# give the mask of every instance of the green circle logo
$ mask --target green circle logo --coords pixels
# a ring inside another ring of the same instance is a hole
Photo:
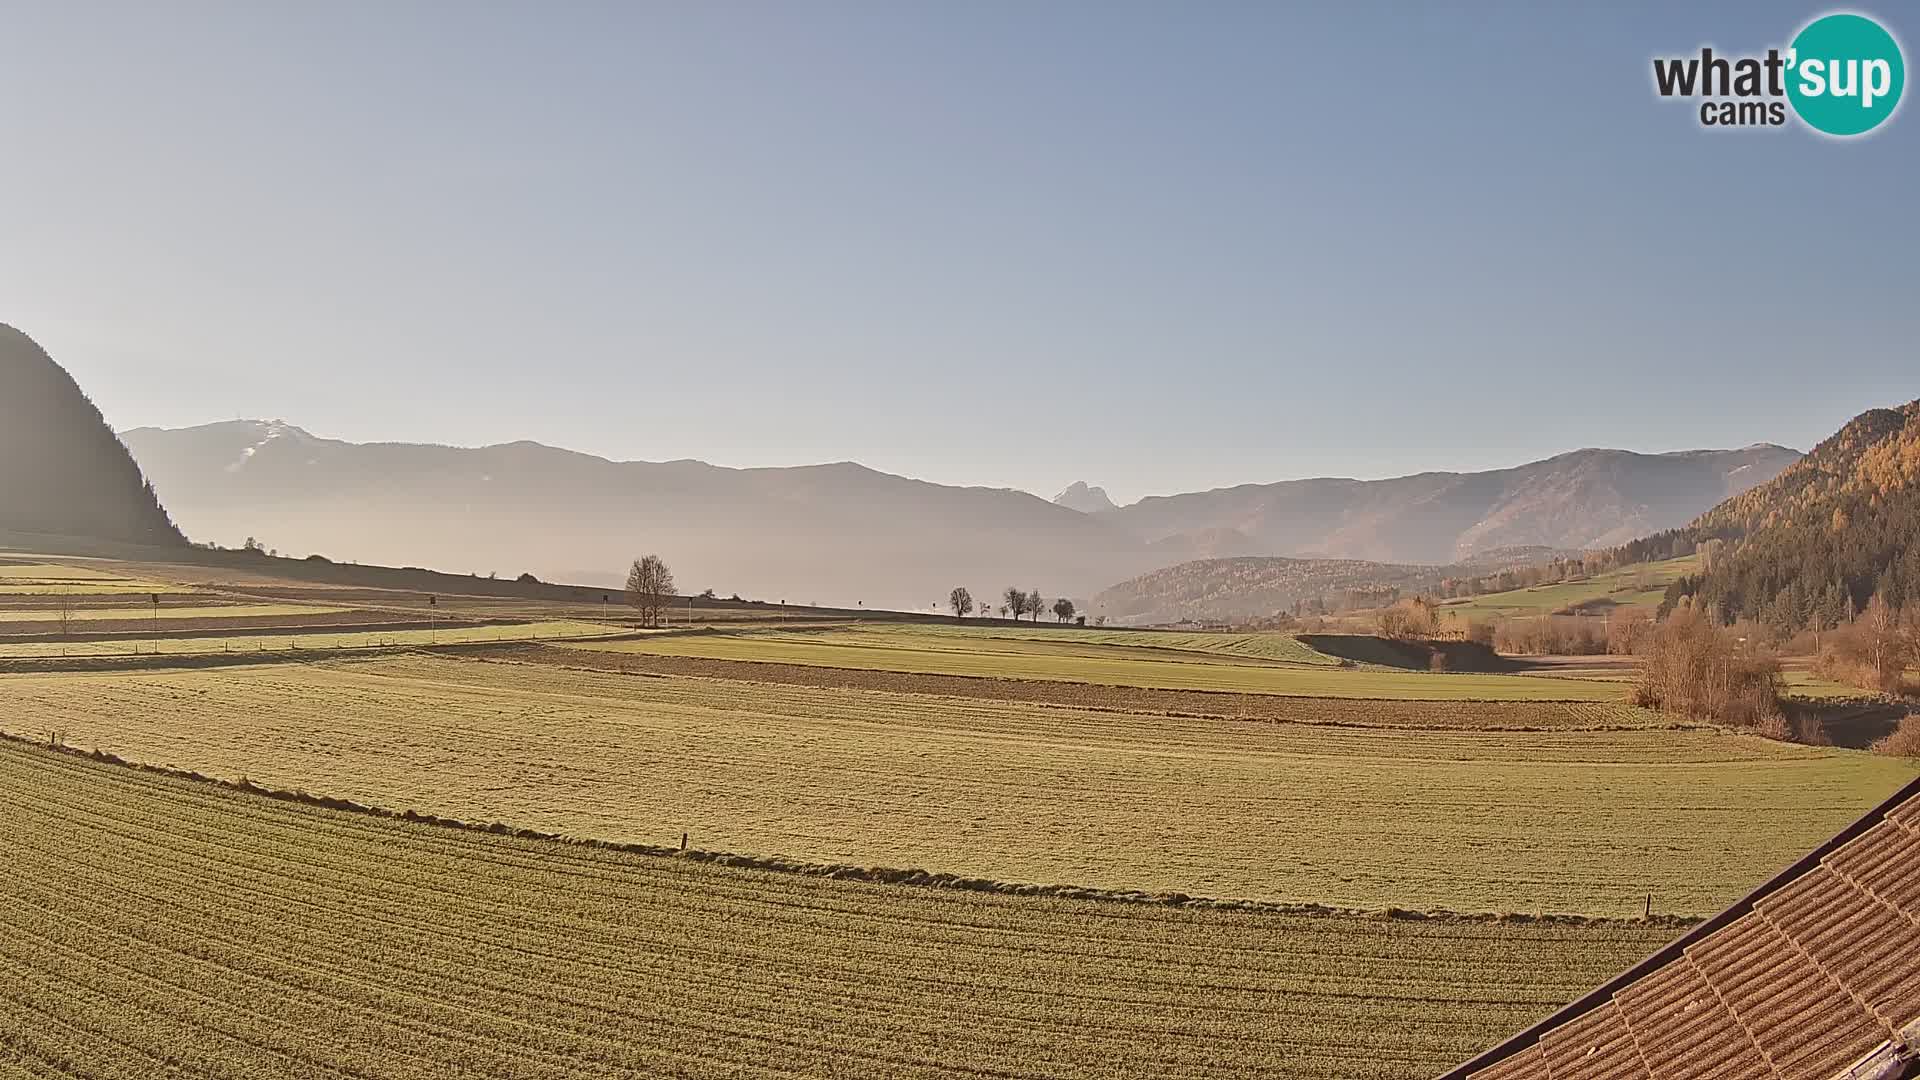
[[[1904,86],[1904,62],[1900,47],[1891,34],[1874,20],[1857,14],[1843,13],[1826,15],[1805,26],[1793,40],[1789,55],[1788,97],[1796,114],[1808,125],[1828,135],[1845,137],[1863,134],[1882,124],[1897,108]]]

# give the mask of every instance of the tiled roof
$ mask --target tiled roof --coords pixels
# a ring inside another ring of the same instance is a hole
[[[1735,905],[1581,1000],[1440,1078],[1444,1080],[1890,1080],[1920,1075],[1920,780]]]

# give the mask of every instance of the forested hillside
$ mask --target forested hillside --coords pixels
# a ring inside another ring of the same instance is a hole
[[[124,446],[69,374],[26,334],[0,323],[0,529],[159,545],[184,542]]]
[[[1663,607],[1670,609],[1687,596],[1725,620],[1751,618],[1782,630],[1835,625],[1863,608],[1877,592],[1895,606],[1920,602],[1920,400],[1895,409],[1876,409],[1862,414],[1768,483],[1727,500],[1684,529],[1648,541],[1650,548],[1698,546],[1707,552],[1705,571],[1672,584]]]

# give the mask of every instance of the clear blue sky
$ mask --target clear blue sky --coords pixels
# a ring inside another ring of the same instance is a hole
[[[1827,142],[1802,131],[1703,132],[1688,105],[1653,99],[1650,56],[1783,45],[1817,5],[1326,5],[1227,3],[128,3],[0,0],[0,318],[38,337],[80,379],[118,427],[277,416],[333,437],[475,444],[529,438],[616,457],[783,465],[845,458],[927,479],[1052,491],[1082,477],[1122,498],[1250,481],[1495,467],[1592,444],[1655,450],[1774,441],[1806,446],[1863,408],[1920,397],[1920,116],[1912,103],[1867,141]],[[1914,64],[1920,10],[1882,8]]]

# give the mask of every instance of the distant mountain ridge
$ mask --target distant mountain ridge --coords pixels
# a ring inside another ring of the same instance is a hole
[[[182,544],[183,540],[134,461],[96,407],[66,370],[24,332],[0,323],[0,530],[88,538],[158,546]]]
[[[1101,513],[1111,511],[1117,508],[1103,487],[1091,487],[1083,481],[1076,481],[1054,497],[1051,501],[1056,504],[1085,513]]]
[[[1108,519],[1170,552],[1190,546],[1193,558],[1264,554],[1359,559],[1402,564],[1446,564],[1511,547],[1601,548],[1679,525],[1721,500],[1769,480],[1801,456],[1797,451],[1767,443],[1736,450],[1705,450],[1655,454],[1605,449],[1579,450],[1512,468],[1475,473],[1435,472],[1384,480],[1314,479],[1250,485],[1145,499],[1115,511]]]
[[[191,535],[232,545],[250,534],[279,549],[370,562],[553,577],[601,566],[592,582],[615,586],[628,560],[651,550],[666,556],[682,586],[763,598],[928,610],[958,584],[987,597],[1010,585],[1084,599],[1112,583],[1195,558],[1305,555],[1438,565],[1461,561],[1454,553],[1536,546],[1574,548],[1682,523],[1753,478],[1768,478],[1796,454],[1776,447],[1663,455],[1588,450],[1489,474],[1432,474],[1382,481],[1306,480],[1155,498],[1118,508],[1082,481],[1051,502],[1021,491],[940,485],[882,473],[851,462],[796,467],[733,469],[695,461],[617,462],[525,441],[473,449],[396,443],[357,444],[318,437],[285,422],[234,421],[184,429],[134,428],[122,436]]]
[[[1058,596],[1081,583],[1138,571],[1149,558],[1143,545],[1085,515],[1020,491],[943,486],[887,474],[848,462],[788,468],[735,469],[695,461],[619,462],[525,441],[472,449],[397,443],[358,444],[322,438],[283,422],[235,421],[180,430],[134,429],[123,435],[194,536],[233,545],[249,534],[279,549],[384,564],[565,579],[618,587],[632,558],[655,551],[667,558],[682,589],[767,599],[927,610],[958,584],[987,597],[1016,580]]]

